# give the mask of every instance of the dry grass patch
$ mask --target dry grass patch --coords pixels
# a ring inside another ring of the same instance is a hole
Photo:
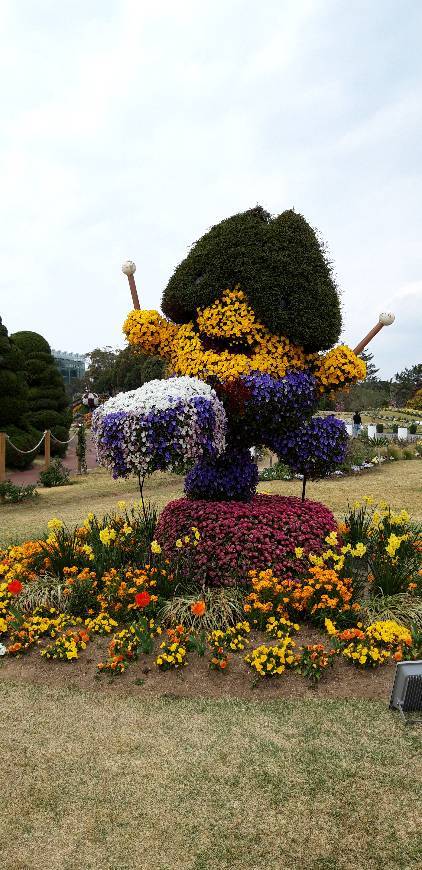
[[[2,788],[0,840],[3,870],[148,870],[263,870],[269,867],[310,870],[415,870],[420,867],[422,840],[419,815],[422,792],[421,738],[415,731],[405,729],[381,702],[256,702],[118,698],[77,691],[0,683],[2,718]]]

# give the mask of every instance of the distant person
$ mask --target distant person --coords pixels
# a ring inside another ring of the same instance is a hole
[[[353,429],[354,435],[358,435],[362,426],[362,420],[359,411],[354,412],[353,421]]]
[[[89,391],[88,396],[88,405],[89,411],[93,411],[95,407],[95,397],[93,393]]]

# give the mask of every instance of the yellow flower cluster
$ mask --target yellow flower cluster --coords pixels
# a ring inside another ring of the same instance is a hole
[[[285,670],[287,666],[294,664],[295,658],[293,651],[295,644],[288,635],[276,646],[261,645],[245,656],[245,661],[258,677],[269,677],[281,675]]]
[[[317,357],[314,367],[314,374],[319,384],[320,392],[322,392],[347,385],[363,379],[366,374],[366,366],[363,360],[356,356],[351,349],[345,345],[341,345],[327,352],[324,356]]]
[[[170,370],[177,375],[196,377],[203,380],[215,377],[222,381],[229,380],[258,371],[277,377],[283,377],[288,370],[310,368],[319,383],[321,392],[343,386],[364,378],[366,370],[365,363],[343,344],[324,355],[312,354],[306,355],[303,349],[285,337],[273,334],[258,319],[244,292],[238,286],[234,290],[224,290],[220,298],[205,308],[197,308],[196,320],[179,326],[168,321],[156,311],[133,310],[126,319],[123,330],[130,344],[146,354],[157,355],[169,362]]]
[[[213,647],[223,647],[234,652],[243,651],[248,644],[249,640],[248,636],[251,630],[248,621],[239,622],[234,626],[230,626],[224,631],[218,629],[211,632],[208,636],[208,643]]]
[[[377,642],[381,642],[389,646],[395,646],[403,644],[411,646],[412,642],[412,638],[408,629],[393,620],[384,620],[373,623],[366,628],[366,636]]]
[[[85,625],[88,632],[101,635],[106,635],[112,633],[115,628],[117,628],[118,624],[114,619],[104,612],[100,612],[97,616],[88,618],[85,621]]]
[[[352,661],[353,664],[363,667],[375,667],[384,663],[389,659],[390,655],[389,651],[381,649],[372,643],[358,642],[351,642],[343,651],[344,657]]]
[[[180,326],[171,359],[171,367],[175,374],[196,377],[203,380],[213,377],[223,381],[232,379],[258,371],[282,378],[289,369],[305,368],[304,355],[300,348],[290,344],[289,339],[276,337],[263,327],[261,336],[248,353],[227,349],[207,349],[203,340],[196,330],[193,322]]]
[[[100,530],[99,535],[101,541],[105,546],[109,546],[116,540],[117,534],[115,529],[107,527],[103,528],[105,529]]]
[[[248,304],[246,295],[238,288],[232,291],[224,290],[221,300],[217,300],[205,309],[197,308],[197,324],[200,332],[209,337],[228,339],[228,343],[241,341],[245,344],[252,345],[259,341],[263,327],[257,320],[253,309]]]
[[[277,639],[281,639],[288,635],[293,631],[299,631],[299,625],[283,617],[277,618],[271,616],[267,622],[265,628],[266,633],[272,637]]]
[[[85,649],[89,640],[89,636],[86,631],[81,630],[77,632],[70,630],[41,651],[41,655],[47,658],[52,659],[68,661],[77,659],[79,651]]]
[[[330,619],[325,619],[325,629],[332,639],[337,650],[342,652],[343,656],[357,666],[364,667],[374,667],[384,663],[391,658],[396,661],[400,661],[403,657],[404,647],[410,648],[412,644],[412,636],[408,629],[393,620],[381,620],[373,623],[364,630],[361,622],[355,627],[339,631]]]
[[[172,668],[177,669],[186,665],[187,664],[186,657],[186,649],[182,644],[175,640],[173,643],[168,644],[164,642],[159,646],[162,651],[156,658],[156,663],[159,668],[163,670],[171,669]]]
[[[123,326],[123,330],[129,343],[140,351],[148,355],[157,355],[164,359],[171,359],[174,347],[174,341],[178,331],[178,326],[166,320],[156,310],[133,310],[127,317]]]
[[[400,547],[402,542],[408,539],[408,535],[404,534],[405,535],[398,536],[392,532],[388,539],[386,547],[386,551],[389,556],[393,559],[395,556],[397,551]]]
[[[42,547],[40,541],[27,541],[19,545],[13,546],[4,551],[0,551],[0,579],[9,582],[16,579],[28,580],[35,579],[36,573],[33,569],[32,564],[34,560],[42,551]]]

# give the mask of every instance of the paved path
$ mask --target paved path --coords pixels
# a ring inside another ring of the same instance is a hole
[[[38,481],[40,472],[44,469],[44,461],[43,457],[37,456],[32,466],[25,470],[6,470],[6,479],[11,481],[16,484],[23,484],[27,485],[37,483]],[[70,470],[72,475],[77,474],[76,437],[69,445],[66,456],[62,460],[64,465]],[[87,431],[87,466],[89,470],[97,467],[95,448],[92,443],[91,435]]]

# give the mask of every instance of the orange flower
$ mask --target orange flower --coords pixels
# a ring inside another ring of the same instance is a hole
[[[206,606],[204,601],[203,600],[199,600],[191,605],[191,612],[196,616],[203,616],[206,610]]]

